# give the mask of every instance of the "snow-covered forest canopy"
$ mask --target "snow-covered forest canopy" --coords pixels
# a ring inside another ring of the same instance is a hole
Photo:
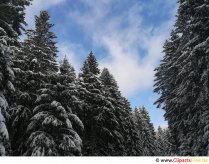
[[[154,91],[160,95],[155,104],[165,111],[165,118],[168,122],[168,128],[154,128],[147,109],[143,106],[132,109],[130,103],[121,93],[115,78],[107,68],[100,70],[94,53],[90,52],[84,63],[78,75],[70,61],[65,56],[60,63],[57,59],[59,50],[57,46],[56,35],[52,30],[54,25],[50,21],[50,14],[46,11],[41,11],[35,18],[35,29],[27,29],[25,19],[25,8],[30,5],[32,0],[0,0],[0,156],[7,156],[170,156],[174,155],[189,156],[206,156],[209,152],[209,24],[209,0],[180,0],[175,24],[169,38],[164,43],[164,56],[159,65],[155,70],[155,80]],[[26,34],[26,40],[20,41],[19,36]]]

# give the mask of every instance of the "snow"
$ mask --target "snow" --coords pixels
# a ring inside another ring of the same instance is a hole
[[[33,63],[37,63],[37,59],[36,58],[32,59],[31,63],[32,62]]]
[[[0,142],[0,155],[2,156],[6,155],[5,147],[4,146],[2,142]]]
[[[60,112],[65,113],[66,112],[64,107],[60,106],[57,107],[57,112],[62,113]]]
[[[81,120],[74,114],[69,114],[69,119],[73,122],[78,126],[79,126],[79,128],[83,131],[84,130],[84,126]]]
[[[49,100],[50,100],[50,96],[47,94],[40,94],[42,95],[38,96],[36,101],[37,103],[43,100],[46,100],[44,101]],[[35,81],[34,82],[35,84]]]
[[[76,146],[79,147],[82,145],[82,141],[79,135],[73,130],[69,130],[73,138],[73,140]]]
[[[54,140],[53,139],[49,134],[42,131],[35,131],[37,132],[33,132],[28,139],[27,143],[30,147],[28,151],[27,149],[26,155],[39,156],[47,156],[55,154],[55,151],[52,150],[55,144]],[[32,151],[32,153],[31,154],[27,154],[31,149]]]
[[[8,89],[12,92],[15,92],[15,89],[13,85],[9,80],[7,83],[7,85]]]
[[[8,66],[7,65],[6,70],[11,78],[15,77],[14,76],[14,73],[10,66]]]
[[[59,148],[63,149],[61,150],[65,150],[69,151],[71,149],[69,148],[76,149],[76,146],[74,142],[71,138],[71,136],[67,135],[63,135],[63,136],[60,146],[59,144]]]
[[[0,94],[0,138],[4,138],[7,140],[3,142],[1,140],[0,145],[0,155],[5,155],[6,151],[5,152],[4,142],[8,142],[6,141],[9,140],[9,136],[6,125],[5,124],[5,119],[3,115],[4,114],[6,114],[6,110],[8,105],[1,91]]]
[[[49,113],[45,111],[42,111],[36,114],[32,117],[32,120],[37,121],[37,120],[41,120],[49,116]]]
[[[51,106],[55,108],[59,106],[61,106],[61,104],[59,102],[55,101],[54,100],[51,104]]]
[[[0,90],[0,106],[1,112],[5,112],[6,108],[7,110],[8,104],[2,92]]]
[[[6,125],[5,126],[5,122],[1,121],[0,122],[0,135],[3,136],[4,139],[4,136],[7,140],[9,137],[9,136]],[[1,116],[0,115],[0,117],[1,117]]]
[[[42,125],[46,125],[46,126],[50,124],[56,127],[58,126],[62,126],[63,124],[63,122],[52,115],[45,117],[44,122],[43,120]]]

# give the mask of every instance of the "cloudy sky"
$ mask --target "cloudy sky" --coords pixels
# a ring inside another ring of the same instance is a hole
[[[62,59],[65,54],[68,58],[75,68],[79,72],[83,62],[92,49],[97,58],[101,69],[106,66],[117,80],[123,95],[127,97],[131,103],[132,107],[144,105],[149,111],[152,121],[156,127],[159,125],[166,126],[163,116],[164,112],[153,105],[158,96],[153,93],[154,68],[158,65],[163,56],[162,51],[163,44],[168,37],[173,25],[175,21],[175,16],[177,8],[177,0],[34,0],[33,4],[26,9],[26,20],[28,24],[28,28],[34,28],[34,15],[38,15],[41,10],[48,10],[51,17],[51,22],[55,24],[53,30],[56,34],[58,38],[59,56],[58,60]]]

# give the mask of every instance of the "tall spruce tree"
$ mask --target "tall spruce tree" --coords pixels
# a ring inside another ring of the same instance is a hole
[[[207,155],[208,147],[208,139],[203,137],[208,135],[208,123],[206,118],[208,118],[208,91],[209,85],[208,76],[209,72],[208,48],[209,27],[208,10],[209,1],[199,0],[201,1],[185,0],[180,0],[177,18],[174,31],[179,40],[176,49],[169,54],[168,52],[170,46],[164,48],[165,54],[165,59],[172,55],[171,60],[163,61],[168,67],[167,71],[163,72],[164,69],[162,63],[157,70],[156,77],[157,81],[155,86],[157,92],[161,93],[161,100],[156,103],[162,104],[166,112],[165,116],[168,121],[171,132],[171,142],[176,148],[172,153],[179,155]],[[172,71],[169,76],[169,70],[175,68],[175,75]]]
[[[49,80],[50,77],[54,76],[50,74],[55,74],[58,69],[55,59],[56,54],[57,50],[54,39],[56,38],[54,33],[50,32],[51,28],[53,25],[49,23],[49,17],[47,11],[41,11],[40,16],[36,16],[35,30],[26,30],[27,38],[22,44],[21,42],[21,48],[17,52],[13,59],[13,69],[16,77],[15,84],[16,92],[12,98],[11,103],[12,107],[10,111],[11,115],[10,124],[10,129],[12,148],[12,155],[22,155],[23,152],[25,152],[23,146],[26,139],[26,131],[29,121],[33,114],[33,109],[36,105],[35,102],[38,94],[37,90],[41,89],[42,85],[48,83],[52,83],[54,79]]]
[[[57,51],[56,43],[55,38],[56,40],[56,36],[52,31],[51,33],[51,29],[54,25],[49,22],[50,18],[50,17],[47,11],[41,11],[39,16],[35,16],[35,30],[26,30],[27,38],[24,43],[24,48],[23,53],[27,54],[27,58],[25,58],[27,66],[27,69],[36,72],[40,72],[44,74],[48,74],[55,73],[58,71],[58,67],[55,58],[57,55],[58,49]]]
[[[47,81],[47,76],[40,73],[35,73],[31,71],[24,71],[20,69],[16,68],[14,68],[16,78],[15,83],[16,91],[12,99],[11,107],[9,111],[10,115],[9,124],[9,131],[12,151],[11,154],[16,156],[23,155],[24,149],[24,144],[26,140],[26,130],[31,118],[33,114],[33,109],[36,105],[35,103],[37,95],[38,95],[37,90],[41,88],[41,85]]]
[[[119,147],[118,152],[121,155],[141,155],[142,148],[141,146],[141,142],[134,123],[133,120],[130,105],[128,101],[124,98],[122,96],[119,90],[117,83],[112,74],[110,74],[109,70],[105,67],[102,72],[100,77],[102,81],[104,87],[103,87],[107,98],[112,104],[114,107],[114,113],[118,122],[120,126],[119,127],[118,132],[121,137],[118,139],[120,139],[120,143]]]
[[[72,112],[77,110],[80,106],[76,93],[75,73],[72,66],[70,68],[66,57],[61,65],[60,74],[57,74],[57,65],[55,61],[57,50],[54,40],[55,38],[55,34],[49,31],[52,26],[49,22],[49,17],[47,11],[42,11],[39,17],[36,17],[36,29],[28,31],[28,39],[25,41],[23,53],[26,53],[27,58],[25,59],[29,66],[23,66],[23,70],[26,69],[26,71],[20,71],[25,73],[27,78],[27,73],[32,74],[32,82],[40,80],[34,92],[26,91],[35,96],[33,100],[31,108],[32,117],[28,123],[27,129],[24,133],[26,137],[22,139],[23,141],[21,151],[22,155],[35,156],[64,156],[81,155],[82,140],[77,132],[82,133],[83,131],[83,125],[80,119]],[[24,54],[19,56],[24,57]]]
[[[61,75],[66,75],[71,78],[71,82],[76,81],[76,75],[74,67],[69,63],[66,56],[65,56],[63,60],[60,65],[60,69]]]
[[[171,38],[165,42],[164,47],[164,53],[166,54],[161,62],[160,66],[154,70],[156,71],[155,77],[156,75],[155,84],[155,88],[154,92],[161,93],[161,97],[154,103],[159,105],[157,106],[160,107],[163,102],[167,102],[162,108],[166,111],[165,116],[165,117],[168,121],[168,125],[170,130],[171,135],[169,140],[172,145],[172,153],[174,154],[178,154],[178,150],[177,148],[179,145],[180,138],[178,136],[177,130],[179,126],[183,126],[175,123],[180,122],[182,118],[181,112],[180,112],[175,99],[177,93],[173,90],[174,86],[176,86],[176,75],[179,71],[179,69],[175,63],[179,57],[177,52],[180,51],[179,46],[180,42],[180,38],[177,34],[176,30],[171,31]],[[173,117],[173,115],[178,115],[177,117]]]
[[[31,119],[30,123],[27,128],[27,133],[28,137],[25,143],[26,150],[23,155],[36,156],[74,156],[81,155],[82,141],[79,135],[73,127],[80,128],[81,133],[83,130],[83,125],[79,118],[74,114],[72,112],[71,107],[72,109],[71,103],[67,98],[71,96],[71,89],[66,86],[64,86],[59,83],[55,84],[46,84],[49,85],[44,88],[39,90],[40,94],[37,98],[36,102],[37,106],[33,110],[33,116]],[[53,77],[48,77],[50,81]]]
[[[82,151],[82,141],[80,137],[84,130],[83,124],[79,118],[74,114],[81,110],[82,106],[82,102],[78,98],[78,90],[75,75],[74,69],[69,63],[66,56],[60,66],[60,74],[51,74],[47,75],[47,79],[44,84],[41,85],[41,89],[37,91],[39,94],[35,102],[36,106],[33,110],[33,116],[27,128],[27,140],[25,143],[25,150],[24,155],[35,156],[74,156],[81,155]]]
[[[150,118],[147,110],[143,107],[140,109],[135,108],[134,113],[135,122],[138,130],[140,134],[142,145],[142,155],[145,156],[154,156],[158,154],[156,138],[155,137],[155,133],[153,125],[150,120]]]
[[[82,70],[82,73],[79,74],[79,82],[81,87],[80,91],[81,97],[85,103],[83,111],[79,116],[84,123],[85,131],[83,139],[84,149],[83,148],[84,155],[93,155],[97,156],[106,155],[119,155],[118,148],[119,150],[120,139],[118,139],[122,136],[118,132],[119,124],[114,113],[114,107],[111,103],[107,98],[103,90],[103,86],[101,81],[98,76],[100,72],[98,68],[98,64],[95,57],[92,52],[91,52],[84,63]]]
[[[76,79],[76,75],[74,67],[69,63],[67,58],[66,55],[64,59],[61,63],[60,68],[60,72],[58,80],[63,89],[63,94],[60,98],[60,100],[65,108],[71,113],[75,114],[73,115],[71,114],[73,126],[77,133],[81,136],[83,136],[84,128],[83,123],[77,119],[77,115],[83,111],[83,107],[84,103],[79,97],[80,95],[79,91],[80,87],[78,84],[78,80]]]
[[[131,108],[130,103],[126,98],[122,97],[123,107],[124,111],[123,112],[123,118],[122,122],[127,122],[123,125],[125,125],[124,131],[125,129],[126,143],[126,151],[128,156],[138,156],[143,154],[142,139],[140,133],[141,133],[138,129],[136,123],[135,125],[134,119]]]
[[[24,9],[25,11],[25,6],[29,5],[30,1],[31,0],[20,0],[16,1],[8,0],[4,0],[0,2],[0,155],[8,155],[9,153],[9,137],[7,128],[8,110],[8,104],[5,98],[5,93],[6,91],[14,91],[14,88],[12,83],[10,82],[14,79],[14,75],[13,72],[11,68],[11,57],[14,53],[17,48],[18,43],[17,38],[18,40],[18,35],[21,33],[20,30],[23,29],[23,24],[25,24],[24,18],[25,14]],[[7,95],[9,96],[8,92],[7,92],[6,96]]]
[[[168,128],[164,129],[163,129],[159,126],[156,133],[157,150],[157,156],[170,156],[171,154],[171,145],[169,141],[170,137],[169,129]]]

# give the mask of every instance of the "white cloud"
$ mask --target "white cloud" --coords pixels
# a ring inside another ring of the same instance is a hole
[[[35,24],[34,20],[34,16],[40,14],[38,13],[42,10],[46,10],[53,6],[57,5],[64,2],[65,1],[67,0],[33,0],[31,5],[30,6],[26,8],[26,17],[25,19],[27,23],[29,28],[34,28],[34,24]]]
[[[176,11],[176,2],[168,0],[151,0],[144,5],[141,1],[136,1],[136,3],[131,3],[135,1],[117,0],[101,0],[97,1],[93,0],[79,0],[79,2],[88,7],[88,9],[82,10],[78,8],[69,11],[69,18],[82,27],[84,31],[85,37],[90,38],[95,49],[105,48],[107,51],[107,55],[99,61],[100,66],[109,68],[111,72],[115,77],[119,85],[122,92],[125,96],[130,96],[143,89],[152,88],[154,76],[154,69],[162,56],[162,47],[165,40],[168,36],[174,20],[174,14]],[[77,71],[80,70],[82,63],[90,48],[87,50],[81,44],[74,44],[68,41],[58,43],[58,45],[61,56],[68,55],[69,60],[75,67]],[[34,0],[33,5],[27,8],[26,13],[26,20],[30,27],[34,27],[34,15],[38,14],[40,10],[46,9],[59,4],[67,0]],[[145,13],[149,16],[159,14],[160,8],[156,9],[156,7],[162,8],[162,13],[166,11],[166,14],[173,16],[170,20],[163,22],[157,27],[153,25],[146,25],[145,23],[147,16],[142,15]],[[125,2],[131,7],[124,6],[125,9],[119,13],[111,13],[113,8],[117,8],[120,4]],[[65,25],[63,28],[67,28]]]
[[[149,26],[143,25],[144,18],[142,14],[144,7],[141,3],[136,3],[129,8],[128,10],[115,15],[112,17],[108,17],[112,7],[117,5],[116,1],[107,1],[79,0],[89,7],[89,11],[81,11],[77,10],[73,12],[70,12],[70,17],[77,23],[82,26],[86,33],[92,40],[95,47],[102,47],[106,49],[108,53],[106,57],[99,61],[101,67],[107,67],[115,77],[124,95],[129,96],[135,94],[140,90],[152,87],[154,76],[154,69],[162,56],[162,48],[166,38],[167,38],[174,21],[174,17],[166,22],[161,23],[159,27]],[[167,11],[167,14],[172,15],[176,12],[175,3],[170,1],[159,1],[152,4],[150,1],[150,6],[147,7],[148,12],[156,12],[155,6],[160,5],[169,9],[173,7],[173,11]],[[145,54],[141,52],[144,50]]]

